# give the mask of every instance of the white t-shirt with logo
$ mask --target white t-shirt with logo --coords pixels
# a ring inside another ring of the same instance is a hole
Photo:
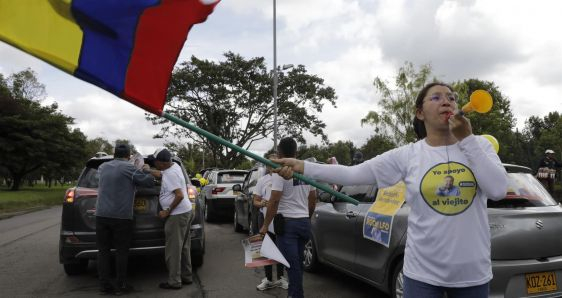
[[[176,207],[172,210],[171,215],[175,215],[184,213],[188,212],[192,210],[192,206],[188,196],[187,190],[187,186],[180,166],[173,162],[172,161],[172,166],[165,170],[161,171],[162,177],[161,182],[162,180],[159,199],[161,207],[164,209],[169,208],[175,198],[175,193],[173,192],[177,189],[181,189],[184,197]]]
[[[271,174],[266,174],[258,179],[254,190],[254,194],[259,196],[263,199],[261,200],[269,201],[271,195],[272,181],[271,177],[272,178]],[[261,207],[260,209],[260,213],[262,213],[264,218],[267,212],[267,207]],[[272,233],[274,233],[273,222],[273,220],[268,227],[268,231]]]
[[[481,285],[488,282],[492,279],[490,248],[490,235],[487,211],[487,199],[504,199],[507,189],[507,174],[491,144],[483,137],[470,136],[453,145],[434,147],[430,146],[423,140],[394,149],[354,167],[305,163],[305,175],[319,180],[346,185],[376,184],[381,188],[393,185],[403,179],[407,187],[406,200],[411,209],[409,215],[403,272],[407,277],[429,284],[447,287],[467,287]],[[452,186],[458,188],[460,192],[444,193],[439,191],[452,181]]]
[[[282,191],[282,196],[280,200],[277,213],[282,215],[287,218],[309,218],[308,199],[310,191],[315,190],[311,186],[298,179],[291,179],[287,180],[281,177],[277,173],[272,173],[272,190],[278,191]]]

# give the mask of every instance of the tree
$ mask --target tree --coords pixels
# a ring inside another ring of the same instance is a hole
[[[328,148],[329,156],[335,156],[339,164],[347,165],[351,164],[353,154],[357,151],[356,147],[354,145],[351,141],[339,141],[329,145]],[[327,160],[321,160],[324,162]]]
[[[362,153],[365,160],[368,160],[389,150],[396,148],[396,146],[388,136],[380,135],[372,135],[367,141],[360,149]]]
[[[133,144],[127,139],[117,139],[115,142],[115,146],[123,144],[128,145],[130,149],[131,153],[131,154],[135,154],[138,153],[138,152]],[[110,153],[113,154],[113,152]]]
[[[95,156],[97,152],[103,152],[109,155],[113,154],[114,148],[112,144],[107,140],[100,137],[91,140],[87,140],[86,145],[86,155],[87,157],[91,157]]]
[[[254,142],[269,137],[273,133],[274,111],[272,96],[272,76],[266,67],[264,57],[247,59],[231,52],[224,53],[226,60],[221,62],[202,60],[192,57],[190,61],[182,63],[173,73],[167,99],[167,112],[192,123],[243,148],[249,148]],[[325,103],[335,105],[336,96],[333,88],[324,85],[323,79],[308,73],[302,64],[287,72],[280,69],[278,89],[278,119],[279,135],[289,135],[304,144],[303,132],[307,131],[327,142],[327,138],[324,132],[325,125],[318,117]],[[244,157],[234,151],[183,128],[179,128],[164,119],[148,114],[146,118],[157,124],[165,125],[157,137],[162,137],[170,135],[191,140],[214,154],[213,158],[215,163],[223,167],[229,167],[242,161]]]
[[[170,142],[171,143],[165,143],[164,146],[177,155],[182,161],[187,171],[193,174],[199,172],[199,170],[210,167],[216,165],[209,163],[212,159],[212,154],[199,145],[190,143],[183,144]]]
[[[298,147],[297,152],[297,157],[298,159],[302,159],[315,158],[317,161],[324,162],[330,157],[330,152],[329,152],[327,147],[325,146],[320,145],[316,144],[308,146],[305,144],[303,144]],[[270,152],[273,153],[273,150]]]
[[[562,153],[562,114],[555,112],[551,112],[542,118],[535,116],[528,118],[526,122],[523,134],[528,144],[529,149],[527,150],[528,155],[531,159],[530,167],[536,167],[539,161],[544,155],[545,149],[551,149],[557,151],[558,155]]]
[[[352,155],[357,149],[351,141],[338,141],[338,142],[325,145],[312,145],[310,146],[302,145],[298,148],[297,153],[297,158],[300,159],[315,158],[319,162],[326,162],[328,158],[335,157],[339,164],[346,165],[351,165]]]
[[[84,149],[85,137],[79,130],[71,130],[69,126],[73,123],[73,119],[58,112],[58,107],[56,103],[44,107],[35,99],[40,99],[44,94],[44,86],[37,82],[34,72],[29,69],[12,75],[6,80],[0,76],[0,128],[0,166],[5,168],[9,174],[12,181],[11,190],[18,190],[25,176],[35,171],[43,168],[52,171],[58,170],[57,174],[66,173],[75,173],[74,169],[82,165],[85,153]]]
[[[493,99],[493,104],[492,108],[488,113],[482,114],[475,112],[467,114],[466,117],[470,119],[474,135],[488,134],[493,135],[498,141],[500,145],[500,150],[498,154],[503,162],[514,163],[520,161],[522,156],[517,155],[514,149],[517,145],[515,136],[512,130],[516,121],[514,116],[511,110],[509,98],[502,94],[498,87],[493,82],[476,79],[469,79],[461,82],[454,83],[453,87],[459,95],[458,106],[460,108],[469,101],[469,95],[476,90],[480,89],[488,91],[491,95]]]
[[[399,146],[416,140],[416,136],[413,129],[412,124],[415,114],[415,100],[418,93],[428,82],[431,72],[431,68],[430,64],[422,65],[417,71],[411,62],[407,62],[399,70],[395,80],[395,87],[393,88],[387,83],[378,77],[376,77],[373,83],[376,89],[382,97],[378,104],[381,108],[381,112],[371,111],[361,120],[361,125],[368,124],[375,126],[375,133],[389,138],[391,142]]]

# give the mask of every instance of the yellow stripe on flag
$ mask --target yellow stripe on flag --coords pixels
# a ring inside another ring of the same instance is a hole
[[[0,39],[13,45],[70,73],[74,72],[77,66],[82,42],[83,34],[79,27],[75,22],[70,11],[70,4],[72,0],[0,0]]]

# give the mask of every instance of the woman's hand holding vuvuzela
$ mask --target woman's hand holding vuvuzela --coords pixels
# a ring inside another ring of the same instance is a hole
[[[286,179],[291,179],[294,171],[295,172],[303,174],[304,170],[304,161],[292,158],[282,158],[280,159],[270,159],[275,163],[281,165],[281,167],[271,170],[275,173]]]
[[[459,142],[461,141],[472,134],[472,129],[471,125],[470,120],[466,118],[463,114],[457,112],[457,113],[450,117],[448,121],[449,121],[449,125],[451,132]]]

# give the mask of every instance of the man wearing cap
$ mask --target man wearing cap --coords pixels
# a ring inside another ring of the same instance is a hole
[[[193,217],[192,214],[192,205],[188,198],[186,182],[181,167],[171,160],[171,154],[166,148],[160,148],[153,154],[154,164],[158,170],[150,170],[153,175],[162,179],[159,201],[163,210],[159,212],[159,216],[166,220],[165,225],[165,236],[166,240],[165,249],[165,259],[169,274],[168,281],[160,283],[159,287],[163,289],[181,289],[183,285],[192,284],[193,280],[190,250],[190,228]]]
[[[538,175],[539,180],[547,187],[550,194],[554,194],[554,188],[555,174],[556,168],[561,168],[562,164],[558,162],[554,156],[555,152],[548,148],[545,152],[545,157],[541,160],[539,164]],[[554,175],[549,173],[554,173]]]
[[[99,179],[98,196],[96,204],[96,242],[98,249],[98,272],[102,292],[106,294],[128,292],[133,289],[126,281],[128,257],[133,231],[133,208],[135,192],[135,186],[142,186],[151,187],[154,183],[153,177],[138,170],[129,162],[130,154],[130,147],[125,144],[120,144],[115,147],[113,160],[104,163],[98,167]],[[116,250],[116,286],[112,285],[110,280],[111,272],[110,260],[111,256],[110,250],[113,246]]]

